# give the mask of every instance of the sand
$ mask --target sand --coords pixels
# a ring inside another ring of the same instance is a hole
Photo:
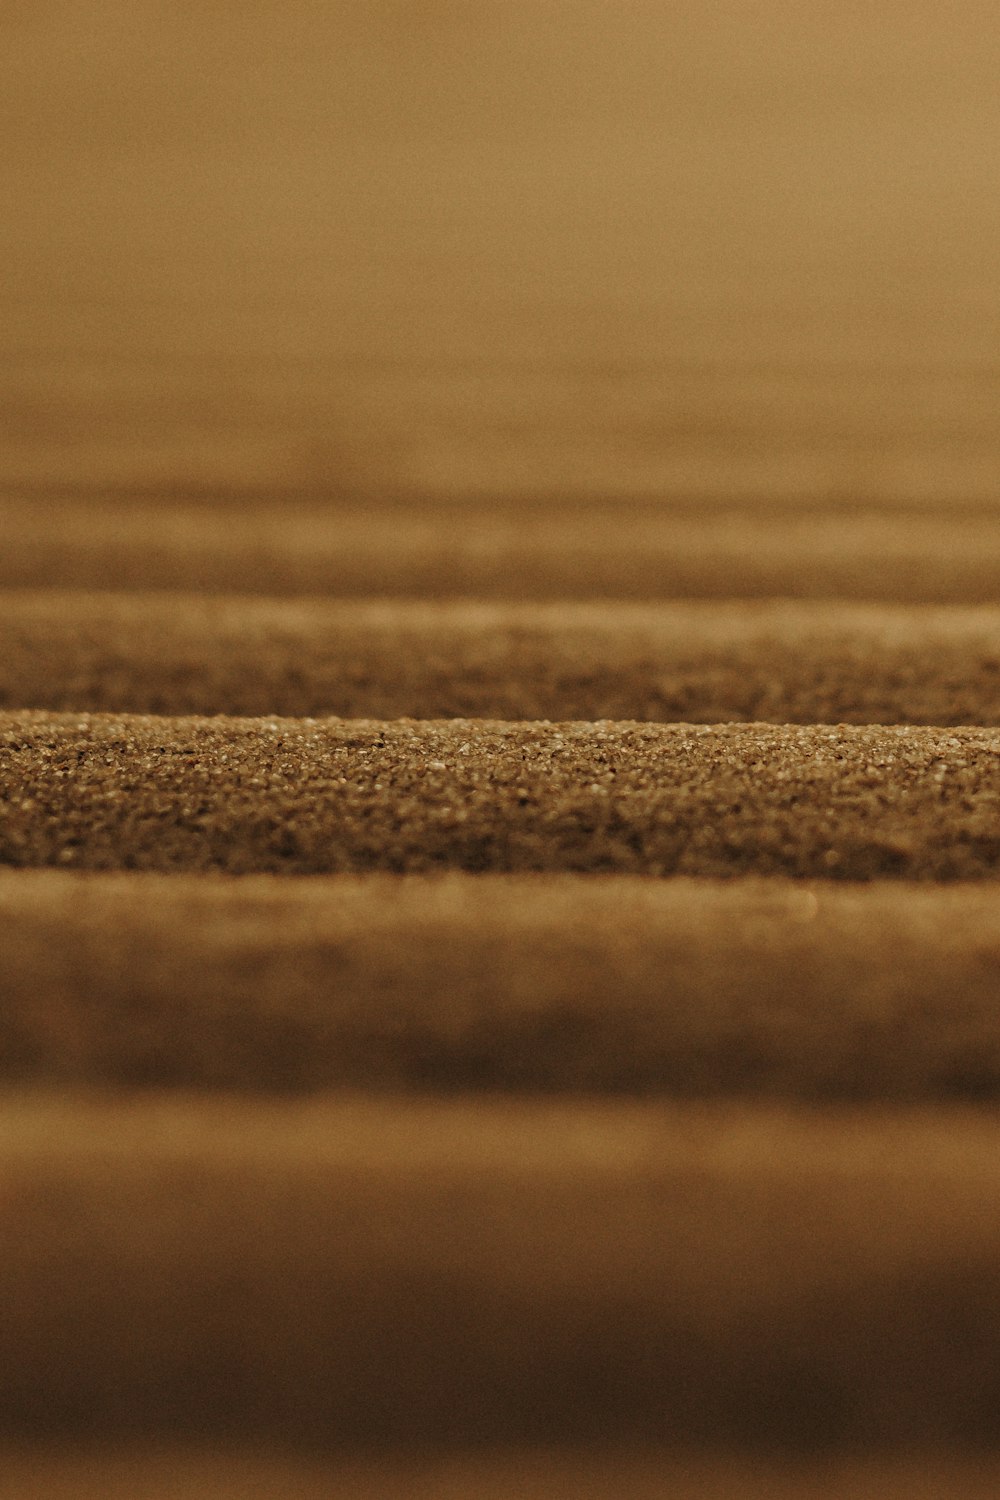
[[[0,1321],[0,1410],[7,1483],[56,1495],[268,1492],[529,1493],[831,1494],[990,1493],[995,1478],[1000,1250],[997,1237],[1000,897],[993,609],[986,607],[729,600],[644,604],[334,599],[95,592],[77,575],[71,589],[8,593],[1,610],[9,707],[0,714],[0,1246],[8,1294]],[[695,708],[770,704],[777,722],[660,719],[674,673]],[[242,706],[327,707],[331,691],[364,716],[233,712]],[[591,693],[649,717],[602,719]],[[490,703],[541,718],[477,716]]]
[[[1000,1494],[1000,378],[995,264],[998,37],[993,6],[696,5],[378,0],[172,7],[150,0],[6,5],[0,54],[0,411],[0,1496],[13,1500],[560,1499],[935,1500]]]
[[[766,493],[739,504],[698,504],[640,499],[548,495],[530,504],[487,494],[476,504],[383,488],[361,495],[229,494],[195,500],[160,487],[151,495],[82,490],[75,497],[47,487],[34,494],[15,486],[0,494],[0,586],[175,591],[294,596],[430,598],[511,601],[791,598],[949,604],[996,604],[1000,582],[1000,531],[995,500],[942,504],[774,500]]]
[[[920,724],[935,726],[1000,725],[1000,610],[995,606],[934,606],[776,600],[615,601],[518,603],[390,599],[312,599],[161,593],[84,592],[53,589],[0,592],[0,708],[182,715],[396,717],[721,722]]]
[[[723,1447],[936,1446],[990,1443],[996,1430],[1000,1233],[995,1212],[1000,1144],[996,1119],[971,1112],[845,1111],[835,1115],[600,1101],[339,1099],[290,1104],[151,1096],[88,1097],[8,1094],[0,1126],[4,1195],[0,1237],[8,1298],[0,1335],[0,1395],[8,1421],[25,1431],[111,1438],[155,1430],[194,1441],[247,1434],[286,1445],[466,1446],[483,1443],[698,1443]]]
[[[283,1095],[345,1086],[377,1093],[490,1091],[802,1102],[990,1103],[1000,1101],[1000,891],[988,885],[839,884],[750,879],[722,882],[601,877],[327,877],[98,874],[0,871],[0,1069],[5,1082],[68,1087],[167,1086]]]
[[[718,876],[752,874],[929,880],[992,878],[1000,863],[998,730],[933,728],[595,723],[248,719],[22,713],[0,714],[0,861],[17,866],[304,874],[462,870],[476,873],[559,872]]]

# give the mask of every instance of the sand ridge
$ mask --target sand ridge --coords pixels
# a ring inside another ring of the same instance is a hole
[[[0,1496],[14,1500],[561,1499],[882,1500],[996,1496],[1000,1454],[1000,425],[996,281],[999,34],[991,5],[699,5],[381,0],[168,6],[157,0],[4,6],[0,444]]]
[[[244,719],[28,713],[0,714],[0,858],[5,864],[99,869],[306,873],[466,870],[472,872],[558,871],[704,875],[777,874],[845,879],[991,879],[1000,865],[998,731],[986,729],[820,726],[507,723],[475,720],[420,721]]]
[[[486,1441],[745,1444],[755,1446],[988,1443],[995,1427],[1000,1246],[994,1210],[1000,1149],[996,1120],[967,1111],[807,1113],[475,1098],[454,1102],[349,1098],[290,1105],[146,1097],[88,1097],[7,1096],[0,1131],[6,1207],[0,1230],[9,1306],[0,1328],[0,1395],[7,1418],[26,1431],[112,1437],[157,1428],[194,1440],[253,1432],[264,1442],[469,1446]]]
[[[377,1093],[491,1091],[751,1100],[994,1103],[1000,1098],[1000,1021],[995,1003],[1000,946],[1000,891],[989,885],[836,884],[743,878],[737,881],[558,876],[323,877],[95,874],[0,871],[0,1068],[5,1081],[63,1086],[160,1086],[280,1094],[348,1087]]]
[[[299,597],[462,599],[509,601],[791,598],[946,604],[996,604],[1000,583],[1000,537],[995,500],[939,506],[810,500],[774,503],[766,494],[742,503],[699,504],[555,495],[530,505],[487,495],[477,503],[448,500],[433,492],[395,494],[391,488],[355,498],[327,486],[320,496],[226,493],[219,503],[198,503],[163,486],[144,499],[133,491],[0,492],[0,587],[189,592]]]
[[[0,706],[11,709],[204,715],[371,718],[632,719],[652,721],[1000,725],[1000,611],[994,607],[897,605],[789,600],[676,600],[650,604],[615,601],[518,603],[390,599],[292,599],[186,594],[128,594],[51,589],[0,593]]]

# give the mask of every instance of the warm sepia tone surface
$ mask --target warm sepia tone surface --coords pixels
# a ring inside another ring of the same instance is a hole
[[[14,866],[300,874],[376,871],[433,874],[449,868],[475,873],[560,872],[719,876],[750,874],[939,880],[995,878],[1000,867],[998,733],[981,729],[597,723],[514,724],[483,720],[411,721],[188,718],[0,713],[0,860]]]
[[[469,504],[420,495],[395,500],[364,495],[308,502],[281,492],[196,500],[135,494],[26,495],[22,489],[0,503],[6,546],[0,558],[0,579],[5,587],[115,589],[300,597],[324,596],[541,602],[560,600],[659,602],[674,599],[794,598],[911,604],[995,604],[1000,586],[1000,533],[993,504],[950,506],[750,501],[740,504],[633,502],[605,498]]]
[[[465,0],[270,0],[253,8],[221,0],[183,9],[146,0],[102,0],[83,9],[64,0],[11,0],[3,7],[0,88],[3,292],[0,392],[8,420],[0,478],[36,494],[85,487],[430,492],[461,498],[572,495],[720,500],[761,497],[995,504],[1000,473],[996,299],[1000,38],[990,3],[798,3],[518,0],[491,9]]]
[[[776,1108],[474,1097],[457,1100],[343,1097],[304,1103],[130,1096],[98,1100],[8,1095],[0,1132],[6,1203],[0,1239],[10,1300],[0,1336],[0,1399],[17,1429],[109,1437],[139,1432],[382,1448],[522,1442],[740,1445],[752,1449],[991,1444],[1000,1384],[995,1353],[1000,1313],[1000,1131],[995,1117],[951,1110],[812,1113]]]
[[[172,6],[156,0],[11,0],[0,9],[0,1498],[222,1500],[333,1494],[394,1500],[679,1496],[679,1500],[978,1500],[996,1494],[1000,1430],[1000,314],[997,296],[1000,35],[992,5],[554,0],[294,0]]]
[[[734,600],[669,601],[642,605],[620,601],[516,603],[393,599],[283,599],[213,595],[9,590],[0,594],[0,709],[47,709],[61,712],[372,717],[671,721],[1000,726],[1000,608],[854,605],[840,601]]]
[[[257,1500],[329,1500],[331,1494],[361,1500],[503,1500],[514,1493],[526,1500],[618,1500],[625,1493],[636,1500],[661,1500],[665,1494],[680,1500],[871,1500],[938,1500],[943,1494],[967,1500],[993,1500],[1000,1477],[996,1462],[984,1456],[960,1461],[931,1451],[896,1461],[867,1456],[778,1461],[727,1456],[712,1458],[689,1452],[565,1452],[527,1448],[501,1454],[426,1455],[410,1460],[397,1458],[325,1460],[264,1456],[238,1448],[208,1453],[203,1448],[125,1445],[108,1450],[84,1446],[55,1451],[22,1448],[1,1451],[0,1494],[4,1500],[21,1500],[25,1494],[43,1491],[47,1500],[243,1500],[250,1494]]]
[[[1000,958],[1000,901],[990,885],[837,884],[770,879],[653,881],[631,877],[332,877],[324,879],[108,874],[81,879],[66,871],[17,871],[0,875],[0,984],[9,999],[0,1024],[4,1077],[13,1082],[53,1079],[72,1086],[164,1084],[280,1093],[345,1085],[382,1093],[396,1089],[531,1089],[545,1095],[604,1090],[616,1095],[934,1102],[1000,1099],[1000,1015],[995,1004]]]

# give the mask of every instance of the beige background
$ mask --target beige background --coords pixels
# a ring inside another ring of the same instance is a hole
[[[182,4],[153,0],[8,0],[0,5],[0,266],[0,396],[5,414],[0,483],[9,492],[44,495],[58,489],[202,493],[254,489],[321,495],[420,491],[452,496],[571,495],[992,502],[999,491],[1000,18],[994,4],[794,0],[504,0],[239,0]]]

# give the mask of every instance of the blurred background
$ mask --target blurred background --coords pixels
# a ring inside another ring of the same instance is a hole
[[[989,3],[744,0],[504,0],[205,0],[195,7],[158,0],[2,0],[0,193],[0,400],[4,413],[0,487],[21,496],[124,494],[196,498],[434,496],[466,500],[639,497],[679,503],[766,499],[817,504],[991,502],[1000,491],[1000,307],[996,293],[1000,219],[1000,27]]]

